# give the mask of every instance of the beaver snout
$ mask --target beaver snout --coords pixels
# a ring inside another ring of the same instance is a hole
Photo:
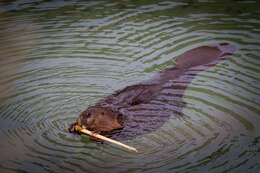
[[[69,130],[70,133],[76,133],[75,126],[79,124],[76,123],[78,122],[71,124],[68,130]]]
[[[78,118],[76,123],[72,124],[70,128],[69,129],[70,132],[75,132],[75,130],[74,126],[77,125],[78,125],[89,130],[99,132],[104,132],[113,131],[111,130],[122,128],[122,120],[123,122],[122,116],[119,112],[106,107],[95,106],[91,106],[86,110],[82,112]]]
[[[88,110],[85,110],[87,111],[82,112],[79,117],[78,116],[77,123],[78,125],[84,127],[82,128],[87,128],[87,129],[91,130],[91,128],[93,125],[95,121],[96,118],[97,120],[98,116],[96,116]]]

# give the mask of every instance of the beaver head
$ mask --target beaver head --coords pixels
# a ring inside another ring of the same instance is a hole
[[[70,132],[75,132],[74,126],[77,125],[82,126],[80,127],[86,128],[92,131],[99,132],[107,132],[124,127],[122,125],[122,114],[120,113],[119,112],[107,107],[91,106],[86,110],[82,112],[78,118],[76,123],[72,124],[69,129]]]

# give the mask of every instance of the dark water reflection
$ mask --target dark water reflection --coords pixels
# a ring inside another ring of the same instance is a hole
[[[0,172],[167,172],[258,172],[260,168],[259,162],[260,140],[259,118],[260,93],[259,72],[260,58],[260,4],[254,1],[159,1],[10,1],[0,2],[0,130]],[[155,131],[124,142],[137,148],[141,153],[135,154],[110,145],[98,145],[90,141],[88,137],[80,137],[68,133],[67,129],[83,109],[122,87],[147,79],[159,71],[171,65],[176,57],[189,49],[216,42],[229,42],[237,47],[236,53],[223,62],[199,74],[188,87],[184,94],[186,105],[182,111],[183,118],[172,117],[160,128]]]

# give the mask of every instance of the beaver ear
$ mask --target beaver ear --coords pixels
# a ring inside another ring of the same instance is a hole
[[[117,120],[119,124],[123,124],[123,114],[119,112],[117,116]]]

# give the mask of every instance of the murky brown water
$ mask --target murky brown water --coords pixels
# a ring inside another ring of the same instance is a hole
[[[260,144],[260,73],[260,4],[255,1],[159,1],[6,1],[0,3],[0,135],[0,172],[141,172],[260,172]],[[83,110],[116,90],[149,78],[158,72],[170,66],[177,57],[184,52],[198,46],[210,44],[217,42],[227,42],[237,47],[237,52],[222,62],[198,74],[185,91],[183,99],[186,103],[181,112],[181,117],[172,116],[163,126],[150,133],[122,141],[135,147],[140,151],[138,154],[126,151],[113,145],[98,145],[85,136],[81,137],[68,133],[67,128]]]

